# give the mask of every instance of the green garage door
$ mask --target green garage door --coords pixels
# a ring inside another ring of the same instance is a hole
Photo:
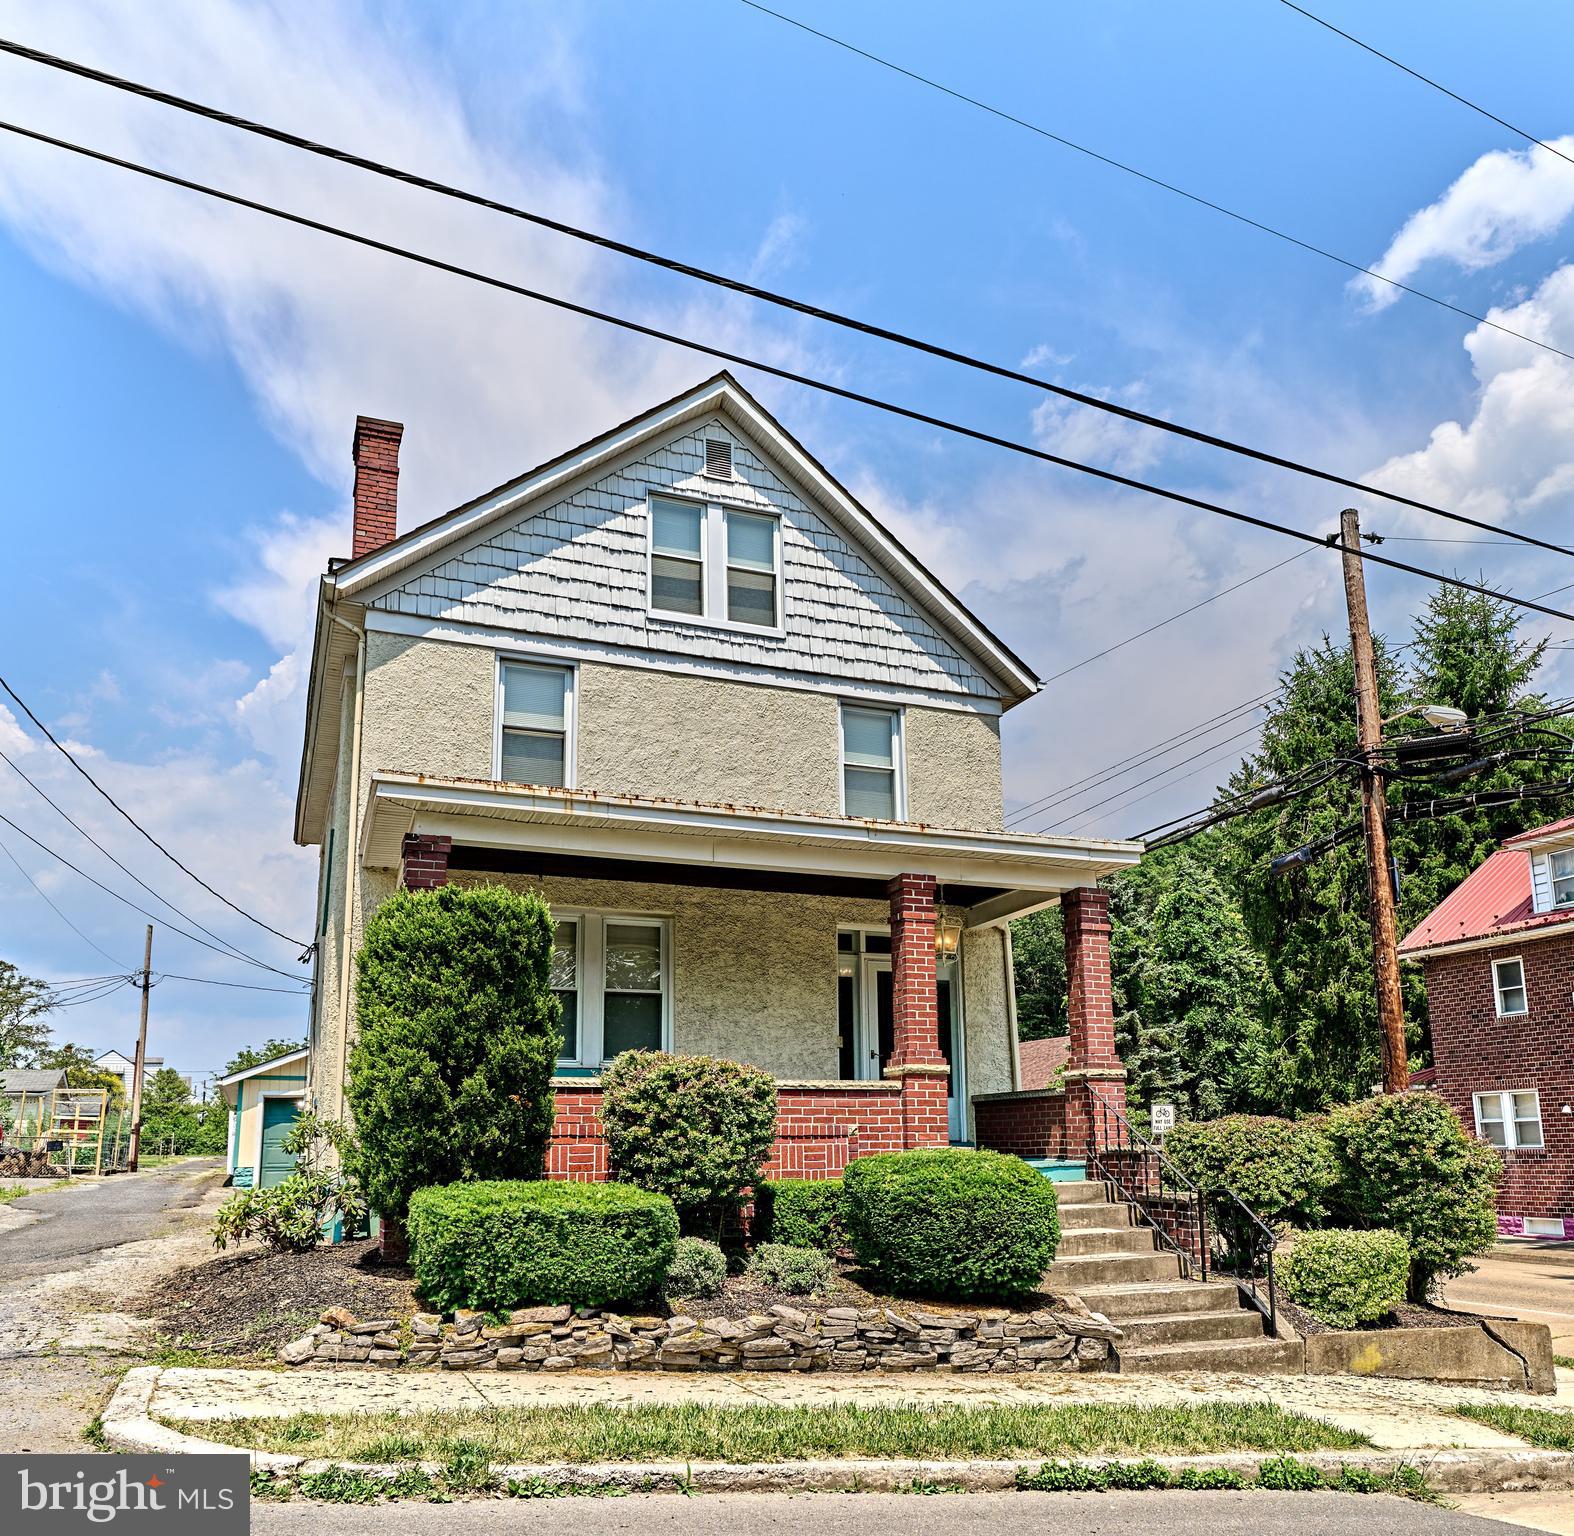
[[[268,1098],[264,1100],[262,1107],[261,1165],[259,1171],[258,1186],[264,1189],[278,1185],[294,1168],[294,1158],[283,1150],[283,1142],[298,1117],[300,1105],[297,1099]]]

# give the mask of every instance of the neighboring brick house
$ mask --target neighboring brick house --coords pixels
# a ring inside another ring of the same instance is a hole
[[[1574,817],[1510,838],[1402,941],[1401,956],[1424,965],[1434,1062],[1430,1087],[1454,1107],[1479,1136],[1500,1149],[1505,1167],[1499,1194],[1499,1230],[1509,1236],[1574,1238]]]
[[[1088,1093],[1122,1094],[1110,1009],[1107,899],[1095,882],[1141,856],[1137,844],[1006,832],[1002,814],[1000,716],[1035,693],[1038,679],[726,373],[397,538],[398,425],[362,418],[355,429],[354,559],[333,562],[321,581],[295,837],[322,850],[307,1099],[329,1114],[342,1113],[346,1048],[355,1035],[352,956],[371,910],[396,888],[490,881],[541,891],[558,918],[555,978],[566,1020],[549,1170],[557,1177],[604,1177],[598,1073],[621,1049],[655,1047],[736,1057],[769,1070],[781,1083],[776,1172],[835,1174],[858,1153],[975,1138],[974,1099],[1019,1090],[1009,919],[1059,900],[1065,904],[1072,1047],[1059,1121],[1086,1127]]]

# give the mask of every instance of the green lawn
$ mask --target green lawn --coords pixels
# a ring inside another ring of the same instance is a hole
[[[1460,1415],[1518,1437],[1539,1448],[1574,1452],[1574,1412],[1499,1404],[1461,1404],[1455,1411]]]
[[[323,1416],[205,1422],[203,1436],[240,1446],[333,1459],[385,1463],[475,1458],[490,1462],[783,1461],[820,1457],[925,1458],[1077,1457],[1100,1454],[1201,1454],[1234,1450],[1276,1452],[1368,1448],[1367,1437],[1266,1404],[1148,1407],[1117,1405],[996,1406],[918,1405],[723,1406],[682,1403],[628,1407],[584,1406],[463,1411],[446,1414]]]

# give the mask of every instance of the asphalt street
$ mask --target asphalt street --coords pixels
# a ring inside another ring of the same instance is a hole
[[[686,1498],[674,1495],[465,1502],[442,1505],[402,1504],[366,1507],[296,1503],[252,1505],[252,1530],[258,1536],[332,1532],[334,1536],[503,1536],[526,1532],[581,1536],[927,1536],[1034,1536],[1038,1533],[1096,1536],[1259,1536],[1416,1536],[1423,1533],[1464,1536],[1501,1536],[1525,1528],[1393,1498],[1342,1494],[1207,1493],[1113,1493],[1105,1494],[780,1495],[746,1494]]]
[[[1545,1323],[1552,1333],[1554,1353],[1574,1357],[1574,1242],[1524,1241],[1500,1244],[1491,1254],[1477,1260],[1474,1272],[1445,1282],[1444,1298],[1448,1305],[1461,1309],[1514,1316],[1524,1321]]]

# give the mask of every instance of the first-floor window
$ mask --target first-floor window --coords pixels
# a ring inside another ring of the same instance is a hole
[[[562,1004],[562,1065],[596,1068],[629,1050],[665,1048],[669,1035],[670,929],[665,919],[593,913],[557,913],[550,985]]]
[[[1499,1148],[1541,1148],[1543,1143],[1538,1093],[1534,1090],[1508,1090],[1474,1094],[1474,1103],[1477,1132],[1481,1139]]]

